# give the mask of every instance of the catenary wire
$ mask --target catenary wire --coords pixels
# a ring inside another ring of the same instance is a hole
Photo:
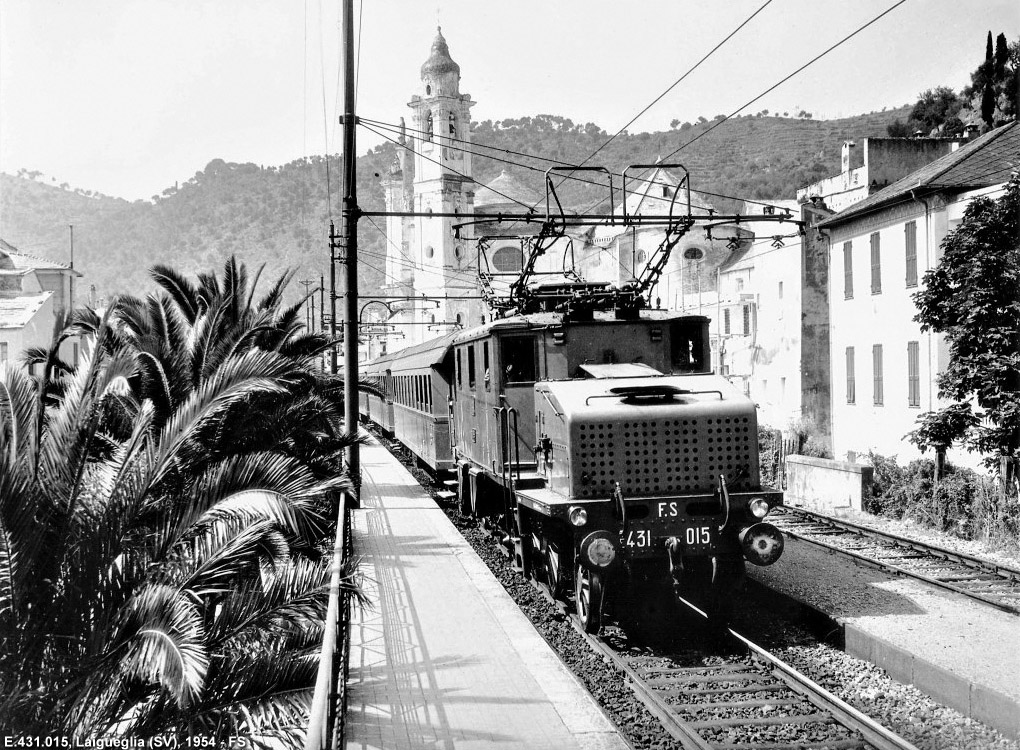
[[[720,126],[724,122],[734,115],[749,107],[754,103],[777,89],[785,83],[835,49],[848,42],[876,22],[904,4],[908,0],[898,0],[866,23],[822,52],[813,57],[780,81],[774,84],[757,96],[738,107],[721,119],[717,120],[708,128],[667,155],[664,160],[674,156],[687,147],[703,138]]]
[[[664,91],[586,158],[578,166],[585,165],[635,122],[644,114],[662,99],[699,67],[713,54],[725,44],[770,4],[773,0],[767,0],[741,23]]]
[[[471,141],[449,137],[448,140],[459,143],[468,144],[477,148],[484,148],[562,166],[574,167],[578,165],[546,157],[514,151]],[[500,163],[518,167],[545,174],[545,171],[537,167],[484,153],[461,146],[459,150]],[[704,195],[742,201],[758,205],[767,206],[775,205],[766,201],[722,194],[699,189],[697,193]],[[390,123],[358,117],[360,120],[394,133],[400,133],[400,127]],[[568,175],[563,177],[561,183],[568,180],[582,184],[606,188],[604,184],[582,177]],[[654,186],[676,187],[669,183],[656,180],[641,180]],[[692,204],[692,207],[708,211],[716,210],[709,207]],[[423,131],[405,126],[405,130],[410,130],[416,133],[423,133]],[[401,148],[412,150],[407,146],[391,140]]]

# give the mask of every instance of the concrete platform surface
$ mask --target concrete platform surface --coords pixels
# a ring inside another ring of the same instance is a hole
[[[361,559],[366,591],[374,606],[354,613],[352,621],[346,748],[394,750],[501,748],[621,750],[630,747],[579,681],[570,673],[443,513],[397,460],[377,443],[362,446],[363,485],[361,509],[353,511],[354,551]]]
[[[891,576],[800,540],[789,539],[782,558],[770,568],[748,567],[750,577],[834,620],[842,630],[847,652],[885,669],[895,680],[913,685],[936,700],[982,722],[1015,739],[1020,737],[1020,617],[911,578]]]

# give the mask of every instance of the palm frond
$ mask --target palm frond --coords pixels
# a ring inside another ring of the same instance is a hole
[[[297,271],[288,271],[280,276],[260,302],[259,301],[258,310],[266,310],[275,311],[282,302],[284,293],[286,288],[294,276]]]
[[[198,291],[185,276],[175,269],[158,263],[149,273],[159,286],[172,298],[178,309],[190,323],[194,323],[200,311],[198,299]]]
[[[164,583],[171,584],[201,599],[229,593],[245,581],[265,570],[271,571],[286,564],[291,551],[285,538],[271,523],[264,521],[248,524],[231,518],[232,522],[207,524],[202,532],[178,545],[164,565],[162,577]]]
[[[201,616],[193,601],[170,586],[152,585],[138,591],[129,604],[126,621],[116,639],[117,649],[124,653],[119,659],[120,671],[127,677],[159,685],[167,691],[179,707],[187,708],[201,695],[209,665],[209,657],[204,646],[204,631]]]

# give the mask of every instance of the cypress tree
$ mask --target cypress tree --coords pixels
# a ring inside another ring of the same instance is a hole
[[[1004,33],[1000,33],[997,37],[994,57],[993,74],[994,79],[997,84],[1002,82],[1005,74],[1005,69],[1008,59],[1008,47],[1006,37]]]

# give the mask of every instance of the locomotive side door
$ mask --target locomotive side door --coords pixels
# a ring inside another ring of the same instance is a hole
[[[534,447],[536,443],[535,421],[534,385],[538,377],[537,340],[534,335],[508,335],[499,338],[499,385],[501,400],[504,406],[517,410],[517,446],[521,462],[526,464],[535,462]]]

